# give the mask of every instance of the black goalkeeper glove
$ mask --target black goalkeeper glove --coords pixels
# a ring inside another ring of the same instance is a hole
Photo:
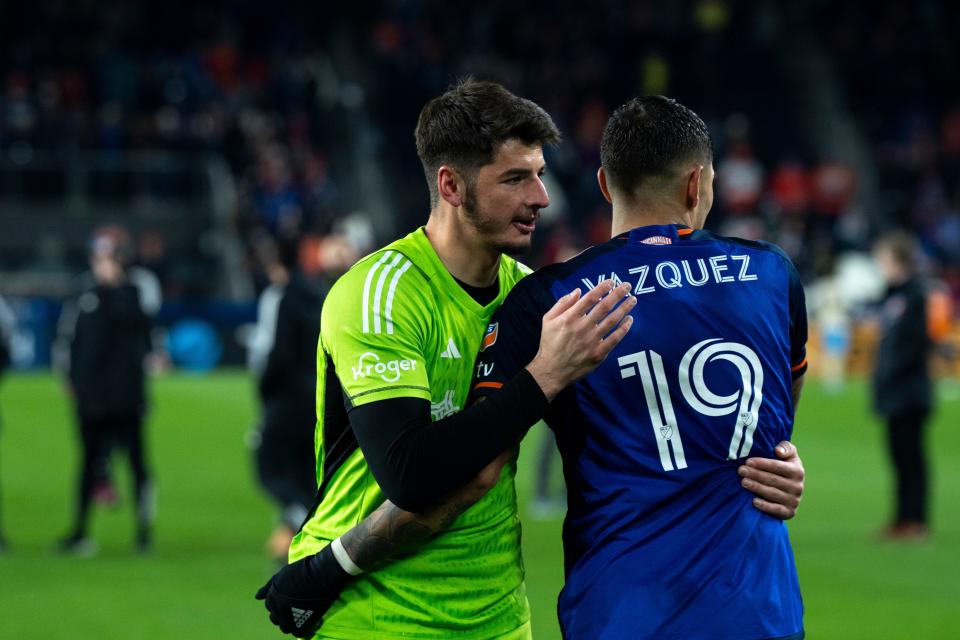
[[[317,554],[303,558],[280,569],[256,594],[256,599],[263,600],[270,614],[270,620],[283,632],[301,638],[311,637],[321,624],[323,616],[337,599],[341,592],[353,577],[342,568],[328,545]]]

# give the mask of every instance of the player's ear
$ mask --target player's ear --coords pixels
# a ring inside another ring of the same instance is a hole
[[[439,197],[454,207],[460,207],[463,202],[465,194],[465,184],[455,169],[447,165],[441,165],[437,172],[437,182]]]
[[[694,209],[698,206],[700,198],[700,183],[703,176],[703,165],[696,165],[688,175],[685,194],[686,203],[686,208],[690,210]]]
[[[612,198],[610,193],[604,168],[601,166],[598,170],[597,174],[597,178],[600,189],[603,196],[607,202],[612,204]]]

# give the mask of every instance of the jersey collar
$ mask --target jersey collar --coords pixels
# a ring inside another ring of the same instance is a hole
[[[670,224],[666,225],[652,225],[637,227],[626,233],[630,243],[634,243],[654,245],[663,245],[674,244],[690,236],[694,230],[686,225]]]

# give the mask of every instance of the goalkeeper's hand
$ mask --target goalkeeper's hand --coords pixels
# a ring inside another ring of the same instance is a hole
[[[328,545],[317,554],[303,558],[280,569],[256,594],[256,599],[263,600],[270,614],[270,620],[283,632],[301,638],[311,637],[320,626],[323,616],[336,600],[343,589],[353,577],[342,568]]]

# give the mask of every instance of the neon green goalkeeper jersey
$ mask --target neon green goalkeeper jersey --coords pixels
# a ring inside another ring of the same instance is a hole
[[[505,255],[499,265],[499,295],[484,307],[471,298],[445,269],[422,228],[357,262],[333,287],[323,305],[318,363],[316,451],[320,502],[291,545],[290,561],[313,554],[360,522],[385,501],[347,422],[347,408],[392,398],[413,397],[429,400],[434,421],[465,408],[474,365],[489,319],[511,289],[530,270]],[[412,554],[354,580],[324,618],[320,638],[446,638],[477,639],[525,637],[529,619],[520,546],[520,528],[514,484],[515,461],[505,466],[497,486],[459,517],[451,527]]]

